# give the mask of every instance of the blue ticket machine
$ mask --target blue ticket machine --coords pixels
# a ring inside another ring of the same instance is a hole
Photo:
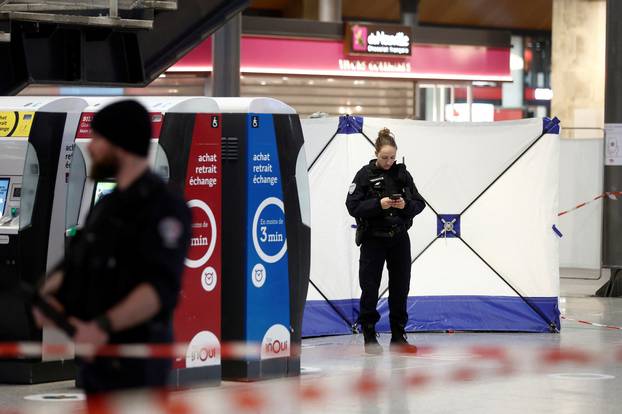
[[[217,98],[222,116],[222,232],[223,272],[222,295],[222,342],[243,342],[260,346],[260,350],[256,355],[222,360],[223,379],[255,380],[274,377],[300,375],[300,346],[302,315],[308,287],[310,259],[310,237],[308,179],[302,132],[298,116],[292,108],[274,99],[262,98]]]

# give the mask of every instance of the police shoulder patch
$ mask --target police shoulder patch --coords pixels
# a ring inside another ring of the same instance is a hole
[[[351,183],[350,187],[349,188],[349,194],[353,194],[354,190],[355,192],[356,187],[356,183]]]
[[[173,217],[166,217],[162,219],[158,225],[158,229],[160,236],[163,241],[165,247],[171,249],[175,248],[179,246],[179,241],[182,234],[182,226],[181,222],[177,219]]]

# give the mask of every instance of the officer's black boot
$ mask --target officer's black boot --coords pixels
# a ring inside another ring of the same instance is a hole
[[[365,353],[378,355],[382,353],[382,348],[377,340],[377,336],[374,325],[363,325],[362,327],[364,339],[364,345]]]
[[[411,344],[407,341],[407,336],[404,330],[400,329],[392,330],[392,335],[390,343],[390,347],[391,351],[395,351],[405,353],[411,353],[413,354],[417,352],[417,348],[415,345]]]

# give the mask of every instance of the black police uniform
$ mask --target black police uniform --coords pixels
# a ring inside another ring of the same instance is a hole
[[[183,269],[191,233],[191,214],[184,201],[170,192],[160,178],[148,171],[123,191],[115,190],[100,200],[91,210],[83,227],[70,242],[65,259],[56,269],[64,271],[63,282],[56,296],[68,313],[86,321],[95,319],[117,304],[141,283],[149,283],[156,291],[161,304],[160,312],[150,320],[129,329],[110,334],[110,343],[163,343],[172,342],[172,315],[178,299]],[[97,358],[91,362],[81,361],[78,382],[88,394],[139,387],[160,387],[166,385],[172,361],[167,359]]]
[[[425,208],[425,201],[418,192],[412,178],[404,164],[394,163],[389,170],[378,168],[375,159],[358,171],[350,187],[346,202],[349,214],[356,218],[359,229],[362,233],[359,274],[359,281],[362,292],[360,302],[360,312],[359,321],[364,328],[372,329],[381,317],[376,309],[384,264],[386,260],[389,273],[389,305],[391,330],[394,335],[403,335],[408,318],[407,309],[407,299],[410,283],[411,263],[410,240],[407,231],[412,223],[412,219]],[[380,202],[381,198],[400,193],[405,201],[404,209],[389,208],[383,211]]]

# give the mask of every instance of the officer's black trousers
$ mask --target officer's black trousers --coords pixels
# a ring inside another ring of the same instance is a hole
[[[396,334],[403,334],[408,318],[406,307],[410,283],[411,264],[410,240],[407,232],[404,231],[392,237],[385,237],[367,236],[361,245],[360,254],[359,281],[362,292],[360,302],[360,312],[359,321],[363,326],[376,324],[380,318],[377,308],[378,297],[384,263],[386,261],[389,274],[389,297],[390,323],[392,332]]]

